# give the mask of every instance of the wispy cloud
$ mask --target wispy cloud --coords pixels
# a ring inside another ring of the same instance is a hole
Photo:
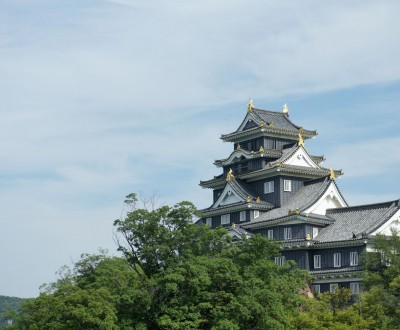
[[[146,1],[128,0],[55,2],[47,0],[27,1],[3,1],[0,7],[0,160],[0,203],[3,230],[10,235],[0,241],[0,250],[5,251],[19,240],[15,255],[0,253],[0,263],[8,265],[7,271],[0,270],[0,294],[27,296],[36,294],[38,285],[71,257],[76,258],[80,252],[94,252],[98,246],[112,247],[112,219],[119,217],[124,194],[134,191],[159,191],[162,200],[171,203],[184,199],[191,199],[203,208],[210,204],[212,193],[197,186],[200,179],[208,179],[221,172],[211,164],[216,159],[225,157],[233,147],[218,140],[219,134],[235,130],[244,116],[247,98],[251,96],[261,108],[278,108],[289,99],[292,117],[306,127],[319,129],[321,136],[314,142],[307,143],[312,151],[324,153],[335,167],[342,167],[350,181],[363,176],[384,175],[387,168],[394,170],[400,161],[397,155],[399,113],[396,109],[398,92],[400,47],[397,34],[400,27],[396,14],[400,6],[397,1],[347,1],[321,4],[317,1],[288,2],[256,1]],[[33,269],[30,284],[20,288],[25,272],[19,267],[25,263]],[[352,93],[361,93],[351,99],[345,92]],[[363,194],[352,190],[354,196]],[[375,87],[363,89],[368,84]]]

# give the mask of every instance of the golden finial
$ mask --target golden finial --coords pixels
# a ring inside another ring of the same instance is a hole
[[[296,208],[295,213],[297,215],[301,214],[300,213],[300,212],[299,208]]]
[[[298,146],[300,146],[304,147],[304,141],[302,136],[300,132],[298,135]]]
[[[274,127],[274,125],[273,121],[271,121],[268,126],[270,127]]]
[[[330,180],[335,180],[335,174],[333,169],[332,168],[331,166],[329,172],[330,170]]]
[[[311,240],[311,238],[310,234],[307,234],[306,236],[306,240],[309,241]]]
[[[251,112],[254,108],[253,102],[251,98],[250,98],[247,108],[248,112]]]
[[[237,144],[237,146],[236,150],[241,150],[241,148],[240,144]]]
[[[260,146],[259,151],[259,153],[264,153],[265,151],[265,150],[263,146]]]
[[[226,180],[227,181],[231,181],[234,177],[232,169],[230,169],[227,175]]]
[[[256,202],[259,203],[261,202],[261,198],[259,197],[257,197]]]
[[[288,114],[289,110],[287,104],[285,103],[283,107],[283,112],[284,114]]]
[[[264,122],[262,121],[260,121],[259,125],[260,127],[264,127]]]
[[[236,227],[236,224],[234,222],[231,227],[233,229],[237,228]]]
[[[249,203],[253,200],[252,199],[249,195],[246,199],[246,202]]]
[[[292,215],[293,213],[293,212],[290,208],[288,211],[288,215]]]

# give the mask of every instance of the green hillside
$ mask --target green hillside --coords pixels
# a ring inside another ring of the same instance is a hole
[[[7,323],[7,317],[6,315],[8,310],[11,309],[15,311],[18,310],[19,307],[21,303],[24,299],[21,298],[4,296],[0,295],[0,328],[4,328]]]

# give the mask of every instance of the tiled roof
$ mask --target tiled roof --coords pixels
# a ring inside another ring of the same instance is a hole
[[[311,269],[310,274],[314,275],[319,274],[338,273],[346,272],[361,271],[363,270],[363,267],[359,266],[355,266],[351,267],[336,268],[326,269],[312,270]]]
[[[277,128],[289,130],[294,130],[296,131],[300,129],[300,127],[296,125],[289,120],[288,115],[287,115],[282,112],[278,112],[258,109],[253,109],[252,111],[256,118],[269,124],[272,122],[274,127]]]
[[[232,178],[229,182],[227,182],[235,193],[245,201],[226,205],[218,207],[221,208],[225,207],[227,208],[236,205],[246,204],[251,203],[254,208],[266,209],[270,209],[274,207],[274,205],[268,202],[261,200],[257,201],[258,196],[245,182],[241,180],[236,178]],[[211,210],[212,205],[211,207],[201,210],[201,212],[206,212]],[[251,201],[247,201],[248,197],[250,197]]]
[[[306,182],[303,188],[298,191],[287,203],[282,206],[278,208],[273,209],[270,211],[262,214],[254,221],[251,223],[270,221],[288,216],[289,211],[294,211],[298,208],[300,213],[305,210],[315,203],[325,192],[333,181],[332,181],[327,177],[323,177],[323,178]]]
[[[335,221],[333,224],[321,230],[314,240],[321,242],[328,242],[349,240],[353,239],[353,233],[357,239],[369,234],[390,219],[391,216],[400,209],[400,200],[387,202],[383,203],[333,209],[328,209],[325,215]]]

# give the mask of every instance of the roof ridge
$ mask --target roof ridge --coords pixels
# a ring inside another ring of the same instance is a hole
[[[363,210],[372,209],[377,209],[382,208],[389,207],[394,204],[396,207],[400,207],[400,200],[393,200],[395,201],[379,202],[380,203],[365,204],[350,206],[339,208],[334,208],[328,209],[326,210],[326,214],[336,213],[341,212],[346,212],[356,210],[365,209]]]

